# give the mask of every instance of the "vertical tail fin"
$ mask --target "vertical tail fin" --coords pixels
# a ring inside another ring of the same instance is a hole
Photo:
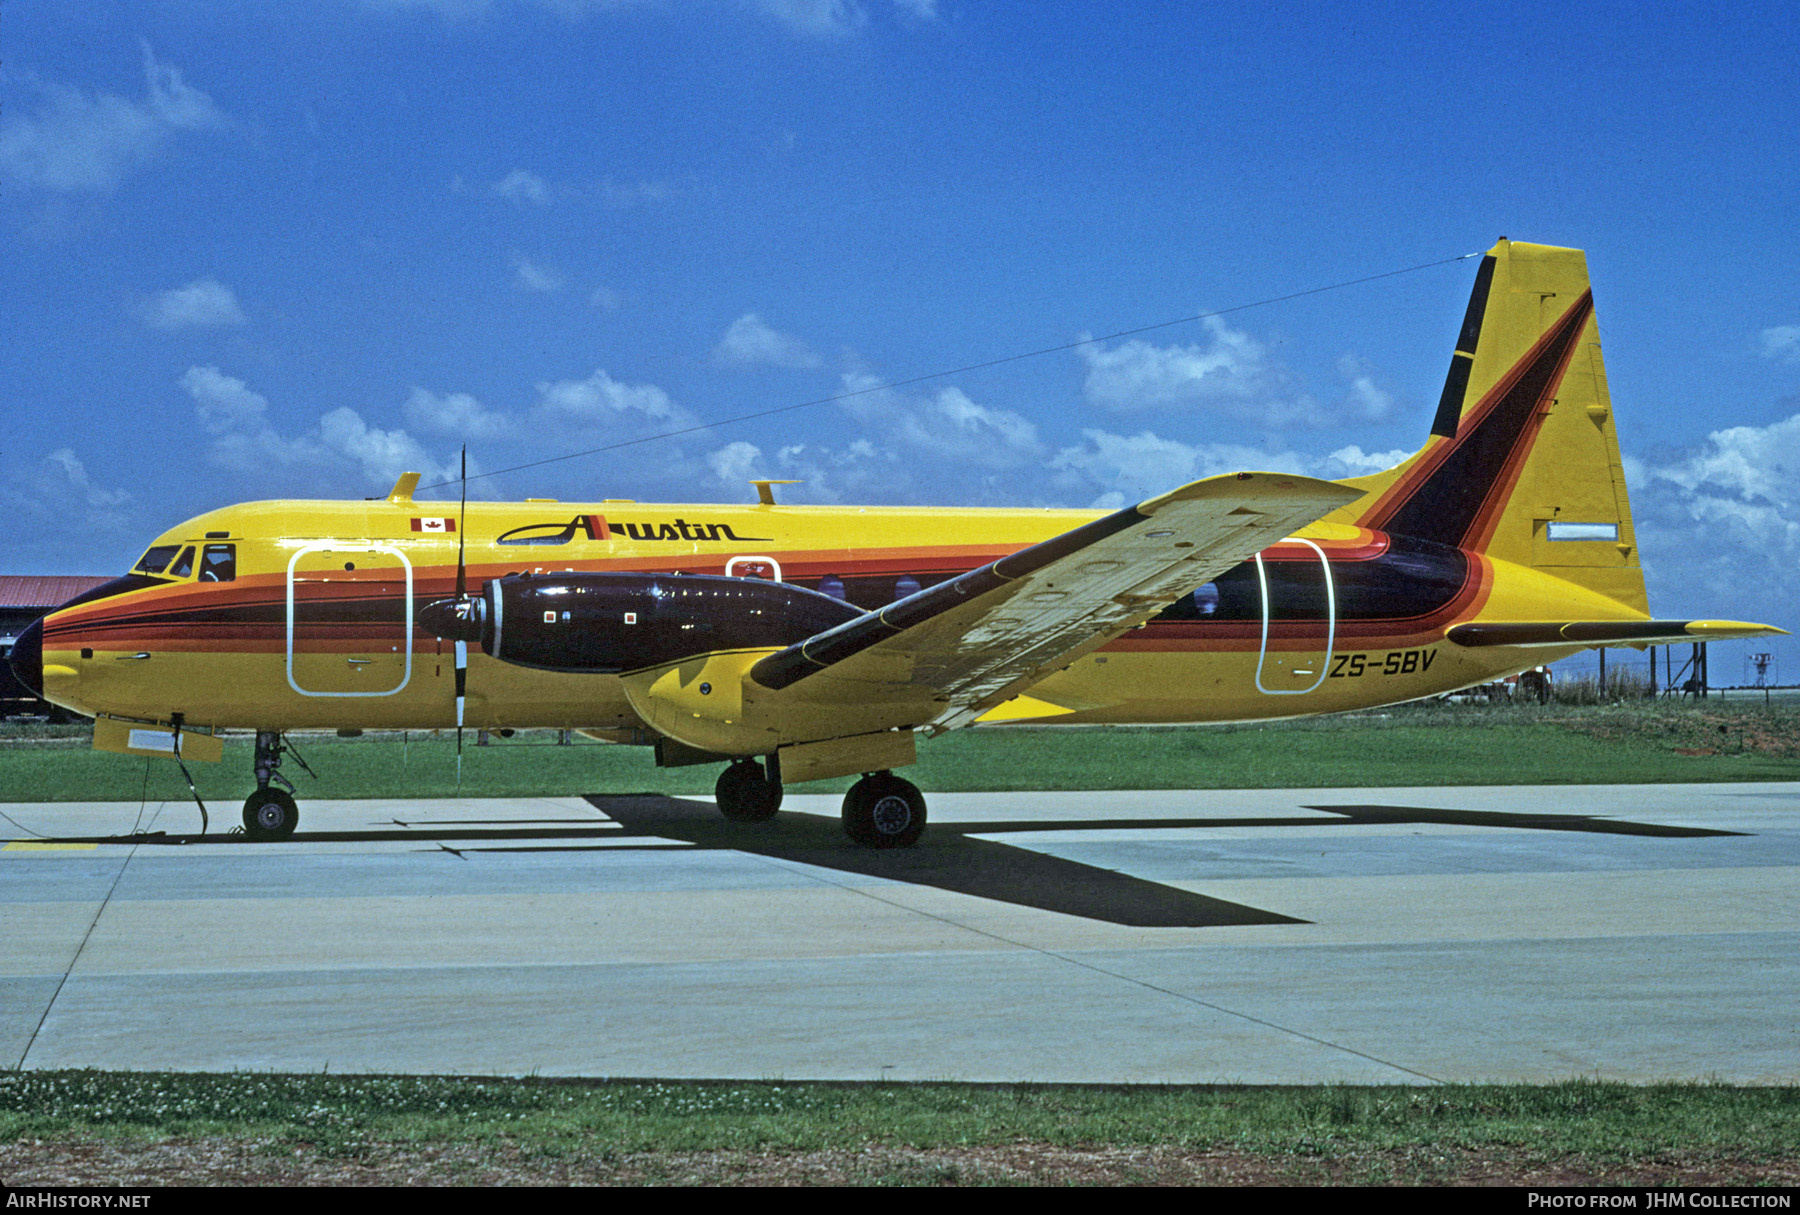
[[[1644,612],[1646,602],[1584,255],[1576,250],[1502,240],[1483,258],[1427,445],[1414,458],[1385,474],[1355,482],[1369,492],[1342,516],[1365,526],[1460,547],[1551,573]]]

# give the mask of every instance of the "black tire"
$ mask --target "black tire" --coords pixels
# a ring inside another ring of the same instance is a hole
[[[715,795],[718,807],[726,819],[737,822],[763,822],[773,817],[779,809],[784,789],[780,784],[769,781],[761,765],[752,759],[733,762],[720,776],[715,786]]]
[[[846,793],[842,810],[844,830],[851,840],[865,846],[880,848],[911,847],[920,839],[926,827],[926,805],[922,793],[911,782],[884,772],[863,777]]]
[[[1540,672],[1530,671],[1521,675],[1519,681],[1519,690],[1539,704],[1547,704],[1551,699],[1551,687],[1549,682]]]
[[[297,805],[291,795],[277,788],[265,787],[250,795],[243,806],[243,821],[246,838],[258,842],[267,842],[285,839],[294,833],[298,819]]]

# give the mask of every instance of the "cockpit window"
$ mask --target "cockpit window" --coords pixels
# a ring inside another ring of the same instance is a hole
[[[182,549],[179,556],[166,572],[166,576],[177,578],[186,578],[193,572],[194,550],[192,545]]]
[[[133,568],[132,573],[153,574],[161,574],[180,549],[180,545],[161,545],[151,547]]]
[[[229,582],[235,580],[235,546],[230,544],[210,544],[205,546],[201,561],[199,580],[203,582]]]

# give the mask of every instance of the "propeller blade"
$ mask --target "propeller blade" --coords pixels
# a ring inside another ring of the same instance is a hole
[[[462,448],[460,469],[461,497],[457,527],[458,541],[458,553],[456,583],[456,598],[461,601],[466,595],[466,576],[465,553],[467,492],[466,445]]]
[[[470,616],[467,596],[466,567],[467,448],[465,444],[461,450],[460,463],[460,501],[457,527],[458,549],[456,580],[456,598],[459,615]],[[457,766],[456,785],[460,793],[463,762],[463,731],[465,711],[467,663],[468,659],[467,642],[458,638],[454,644],[454,687],[457,737]]]
[[[456,724],[460,731],[464,723],[468,650],[467,641],[457,640],[454,644],[455,655],[454,680],[456,715]]]

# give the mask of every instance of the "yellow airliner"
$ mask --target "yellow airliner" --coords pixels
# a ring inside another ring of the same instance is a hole
[[[252,502],[206,513],[158,536],[131,572],[64,605],[20,637],[11,660],[22,679],[53,702],[95,717],[98,747],[216,760],[221,730],[255,730],[255,789],[243,810],[252,839],[291,834],[298,812],[280,768],[287,730],[571,727],[612,742],[653,746],[659,765],[725,762],[716,795],[726,817],[755,821],[775,814],[784,782],[860,774],[843,801],[846,833],[870,846],[908,846],[925,827],[921,792],[892,771],[914,761],[916,737],[992,720],[1060,724],[1242,721],[1335,712],[1420,698],[1492,680],[1599,645],[1745,637],[1783,631],[1758,623],[1653,620],[1646,600],[1583,252],[1502,240],[1483,258],[1427,445],[1394,470],[1338,482],[1252,471],[1203,479],[1120,511],[781,506],[762,483],[757,506],[654,505],[629,502],[415,503],[411,473],[384,500]]]

